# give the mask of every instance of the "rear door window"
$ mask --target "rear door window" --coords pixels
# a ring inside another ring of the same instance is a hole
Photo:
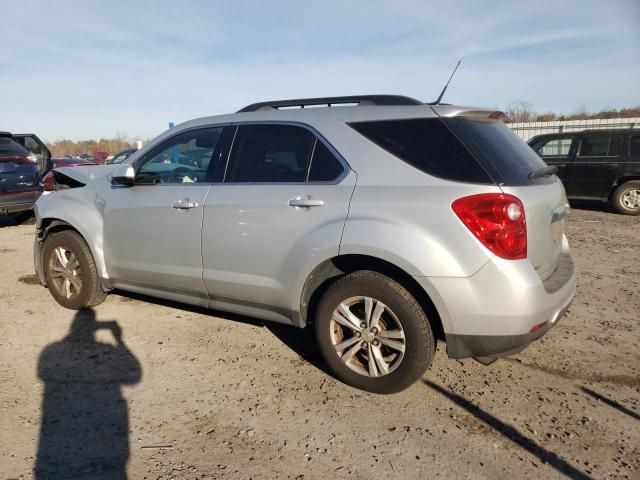
[[[308,181],[313,182],[328,182],[336,180],[344,172],[344,167],[328,148],[321,141],[317,140],[312,159],[310,169]]]
[[[640,136],[632,136],[630,139],[630,155],[635,156],[640,156]]]
[[[308,167],[315,139],[315,135],[307,129],[291,125],[267,125],[241,125],[238,129],[229,160],[224,183],[302,183],[306,181]]]
[[[421,119],[390,120],[352,123],[349,125],[370,140],[393,155],[423,172],[445,179],[473,183],[492,183],[491,179],[479,163],[444,123],[439,118],[425,118]]]
[[[582,139],[581,144],[579,156],[583,157],[588,157],[607,156],[609,151],[610,137],[587,137]]]

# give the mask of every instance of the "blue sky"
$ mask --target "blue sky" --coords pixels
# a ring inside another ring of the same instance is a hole
[[[524,1],[320,1],[79,1],[0,0],[0,130],[35,132],[48,141],[64,138],[87,139],[124,132],[132,137],[151,138],[165,129],[168,121],[180,122],[191,118],[233,111],[255,101],[285,98],[372,93],[398,93],[429,101],[435,99],[459,57],[464,60],[448,91],[446,102],[502,108],[514,100],[528,101],[536,111],[572,112],[583,106],[589,110],[640,106],[640,0]]]

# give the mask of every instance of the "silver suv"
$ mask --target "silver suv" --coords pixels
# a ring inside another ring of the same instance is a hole
[[[371,392],[388,393],[402,390],[417,380],[431,363],[437,339],[445,340],[450,358],[476,357],[484,362],[519,351],[546,333],[564,314],[575,292],[575,272],[563,228],[568,206],[562,184],[538,156],[502,123],[500,112],[447,105],[430,105],[402,96],[361,96],[267,102],[251,105],[234,114],[196,119],[167,131],[120,165],[54,169],[43,181],[46,191],[36,204],[35,268],[40,281],[63,307],[75,309],[101,304],[109,290],[120,289],[300,327],[313,324],[321,353],[334,374],[345,383]]]

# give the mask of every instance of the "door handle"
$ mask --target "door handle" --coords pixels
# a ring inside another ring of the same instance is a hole
[[[558,167],[565,167],[568,165],[565,163],[554,163],[556,164],[551,164]]]
[[[172,207],[174,209],[181,210],[185,210],[198,207],[200,205],[196,202],[191,202],[190,199],[186,198],[173,202]]]
[[[322,200],[308,198],[298,197],[288,201],[288,205],[292,207],[304,208],[308,208],[322,206],[324,205],[324,201]]]

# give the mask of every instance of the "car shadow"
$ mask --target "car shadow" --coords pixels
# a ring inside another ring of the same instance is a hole
[[[47,346],[40,355],[37,368],[38,376],[44,384],[41,424],[34,470],[34,479],[66,478],[97,478],[126,479],[126,467],[129,457],[129,430],[128,405],[122,394],[122,386],[137,384],[143,376],[140,363],[124,343],[122,332],[116,321],[97,321],[93,309],[79,310],[73,320],[69,331],[64,338]],[[114,344],[97,341],[95,334],[98,330],[108,330],[114,338]]]
[[[333,376],[324,362],[316,345],[315,335],[311,326],[302,329],[294,326],[256,319],[252,317],[195,306],[130,292],[116,290],[111,293],[122,297],[200,314],[206,316],[221,318],[227,320],[265,328],[301,358],[329,376]]]
[[[536,457],[542,462],[547,464],[559,472],[573,479],[586,480],[592,477],[574,467],[564,459],[553,452],[546,449],[533,440],[521,433],[518,429],[511,425],[504,422],[497,417],[486,411],[463,397],[437,384],[428,380],[423,380],[424,384],[433,390],[447,398],[473,416],[523,449],[527,451]]]
[[[580,210],[598,211],[606,213],[617,214],[610,205],[609,203],[604,202],[600,201],[584,200],[574,200],[569,201],[571,209]]]
[[[586,387],[582,386],[581,389],[583,392],[589,395],[597,400],[602,402],[636,420],[640,420],[640,414],[622,405],[618,402],[602,395]]]
[[[29,212],[25,212],[14,214],[4,215],[0,215],[0,228],[7,227],[12,227],[22,225],[31,225],[35,223],[35,218],[32,211],[27,211]]]

